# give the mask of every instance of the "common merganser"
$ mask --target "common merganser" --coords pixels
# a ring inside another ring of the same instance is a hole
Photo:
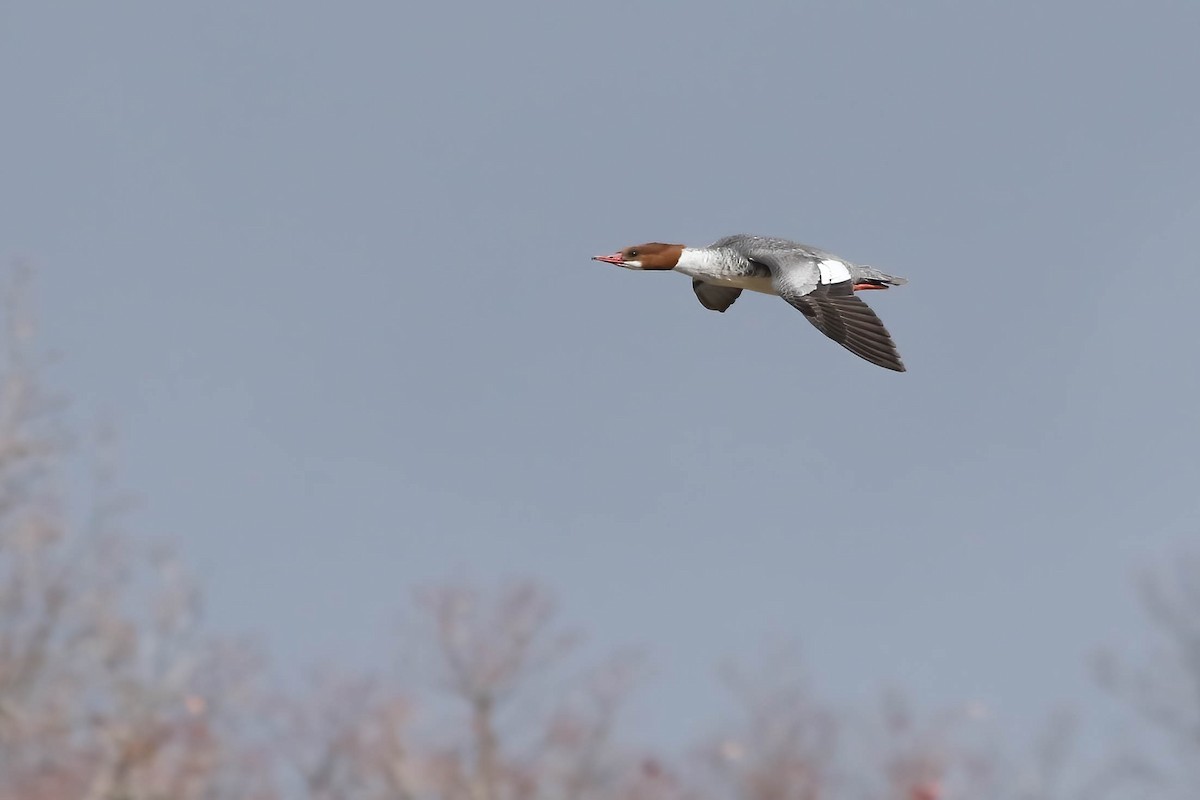
[[[856,264],[824,251],[786,239],[739,234],[719,239],[708,247],[694,248],[679,244],[649,243],[631,246],[611,255],[595,256],[596,260],[635,270],[674,270],[691,276],[694,291],[704,308],[724,313],[737,299],[744,289],[779,296],[804,314],[818,330],[853,353],[874,364],[898,372],[906,371],[892,338],[875,313],[853,292],[865,290],[880,290],[905,284],[906,279]]]

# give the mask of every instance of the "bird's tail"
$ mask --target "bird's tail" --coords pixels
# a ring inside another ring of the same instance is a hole
[[[892,286],[900,286],[908,283],[906,278],[890,275],[868,266],[859,266],[854,277],[854,290],[886,289]]]

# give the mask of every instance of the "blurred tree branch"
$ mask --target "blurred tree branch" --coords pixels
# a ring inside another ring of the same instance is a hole
[[[1141,574],[1137,584],[1144,614],[1149,622],[1154,651],[1139,663],[1131,663],[1111,651],[1102,651],[1094,661],[1097,680],[1148,726],[1172,756],[1152,758],[1144,753],[1145,741],[1138,747],[1129,742],[1118,760],[1120,768],[1114,776],[1145,791],[1178,791],[1181,797],[1194,796],[1195,787],[1200,787],[1200,555],[1186,551],[1178,555],[1167,568]]]
[[[233,742],[219,738],[221,701],[237,696],[237,685],[254,671],[238,647],[201,635],[198,590],[169,551],[140,543],[120,533],[122,498],[112,491],[110,466],[96,469],[93,506],[78,516],[62,496],[74,453],[63,431],[64,405],[42,389],[41,376],[46,362],[37,349],[29,296],[30,272],[18,270],[5,276],[0,372],[0,800],[47,800],[69,797],[105,800],[121,797],[215,798],[236,785],[241,798],[256,781],[238,772]]]

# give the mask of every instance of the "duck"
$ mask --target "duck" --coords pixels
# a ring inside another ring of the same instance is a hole
[[[704,247],[653,242],[629,246],[612,254],[596,256],[592,259],[633,270],[671,270],[691,276],[694,293],[704,309],[725,313],[745,290],[777,296],[802,313],[821,333],[862,359],[891,371],[907,371],[892,337],[878,316],[856,293],[905,285],[907,280],[840,257],[826,251],[788,239],[735,233]]]

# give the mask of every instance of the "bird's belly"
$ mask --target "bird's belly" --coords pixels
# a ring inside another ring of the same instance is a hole
[[[710,284],[733,287],[773,295],[777,294],[770,276],[744,275],[705,276],[701,279]]]

